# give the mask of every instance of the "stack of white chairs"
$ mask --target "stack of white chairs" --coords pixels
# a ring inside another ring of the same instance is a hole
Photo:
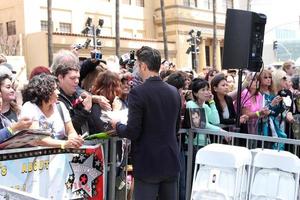
[[[248,195],[247,193],[249,185],[250,175],[249,171],[252,160],[252,156],[251,151],[247,149],[248,148],[219,144],[210,144],[199,150],[196,155],[191,198],[193,200],[246,200]]]
[[[299,158],[295,155],[285,151],[279,151],[266,149],[262,150],[260,149],[256,149],[252,151],[255,156],[253,156],[251,182],[249,196],[249,200],[297,200],[299,185],[300,162]]]

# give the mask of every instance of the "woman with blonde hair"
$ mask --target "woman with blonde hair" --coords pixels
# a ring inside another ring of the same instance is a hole
[[[260,90],[264,97],[263,102],[263,107],[270,109],[270,114],[262,119],[262,125],[260,131],[263,135],[283,138],[287,138],[287,136],[283,129],[281,125],[283,117],[283,113],[285,110],[282,103],[283,98],[281,94],[276,95],[284,85],[286,80],[286,74],[281,70],[272,72],[268,70],[264,70],[260,75]],[[284,144],[279,144],[279,149],[284,149]],[[277,145],[274,145],[273,148],[278,148]]]

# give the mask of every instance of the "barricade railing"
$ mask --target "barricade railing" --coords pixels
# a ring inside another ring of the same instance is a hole
[[[194,133],[206,135],[206,136],[213,135],[218,137],[217,142],[218,143],[222,142],[221,138],[224,137],[231,138],[231,145],[235,145],[234,144],[235,139],[245,139],[246,141],[246,147],[249,148],[249,143],[250,141],[254,141],[261,142],[260,146],[263,148],[265,147],[265,143],[269,142],[273,143],[282,144],[294,145],[294,152],[292,153],[296,154],[298,150],[298,146],[300,146],[300,140],[282,138],[278,138],[258,135],[232,132],[218,131],[214,131],[207,129],[198,129],[192,128],[194,129],[182,129],[178,132],[181,134],[187,134],[188,136],[187,162],[186,177],[186,193],[185,198],[186,200],[190,200],[191,191],[192,183],[192,177],[193,171],[192,173],[193,165],[193,147]],[[279,145],[277,145],[278,149],[279,151]]]
[[[193,158],[194,148],[195,148],[193,143],[195,134],[205,135],[205,138],[209,138],[209,134],[210,135],[217,137],[216,143],[221,143],[224,137],[231,138],[230,145],[235,145],[235,141],[241,139],[246,140],[245,145],[246,147],[251,148],[251,142],[255,141],[259,142],[261,147],[264,148],[266,143],[279,144],[285,144],[292,145],[294,155],[299,153],[300,140],[280,138],[269,137],[258,135],[240,133],[234,132],[214,131],[206,129],[180,129],[178,134],[179,142],[179,147],[183,150],[181,147],[181,134],[186,134],[188,139],[187,142],[187,150],[184,150],[185,155],[187,155],[187,167],[185,173],[186,178],[185,185],[185,199],[189,200],[191,195],[193,168]],[[105,196],[104,198],[108,200],[112,200],[116,199],[116,189],[117,161],[116,154],[117,156],[116,143],[121,138],[114,137],[107,140],[98,140],[86,141],[86,145],[95,145],[101,143],[103,146],[105,171],[106,177],[104,182],[105,188],[104,192]],[[128,152],[125,153],[125,158],[128,159]],[[124,199],[127,199],[127,192],[125,192]],[[125,191],[127,191],[127,185],[125,185]],[[125,184],[127,184],[126,177],[125,178]],[[129,168],[125,167],[126,171]],[[277,145],[277,146],[279,150],[279,145]]]

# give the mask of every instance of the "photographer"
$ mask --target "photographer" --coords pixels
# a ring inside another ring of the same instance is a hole
[[[131,52],[122,55],[119,61],[119,63],[120,67],[128,70],[128,71],[132,73],[133,71],[134,66],[136,58],[135,60],[135,51],[133,50],[129,51]]]

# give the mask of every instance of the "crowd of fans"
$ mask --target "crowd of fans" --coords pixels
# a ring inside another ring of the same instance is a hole
[[[138,73],[137,66],[127,65],[123,60],[121,65],[115,63],[120,69],[111,71],[106,65],[94,59],[88,58],[83,63],[79,62],[78,54],[67,50],[61,50],[55,56],[51,67],[38,66],[31,71],[29,84],[23,90],[23,107],[27,107],[29,103],[38,107],[43,111],[42,106],[48,102],[50,113],[56,111],[54,104],[57,100],[50,101],[50,96],[56,94],[57,98],[61,102],[63,114],[68,116],[63,118],[65,122],[70,118],[77,134],[81,135],[86,132],[92,134],[110,129],[108,121],[99,120],[102,111],[123,109],[127,107],[127,96],[131,88],[142,83]],[[297,69],[292,61],[287,61],[278,69],[263,69],[258,73],[245,72],[243,78],[241,102],[241,115],[239,119],[242,126],[238,131],[245,133],[284,138],[297,138],[299,133],[294,133],[292,126],[295,120],[293,115],[299,114],[299,77]],[[164,59],[161,64],[160,78],[177,88],[182,98],[182,118],[184,118],[185,110],[191,108],[205,108],[206,128],[213,130],[232,131],[229,125],[236,124],[237,84],[236,70],[229,70],[220,72],[215,69],[208,69],[198,74],[193,71],[182,71],[173,64]],[[29,128],[23,124],[31,124],[30,120],[26,121],[28,113],[24,112],[20,115],[22,105],[15,103],[16,94],[13,85],[12,73],[15,73],[7,62],[5,56],[1,55],[0,59],[1,63],[0,74],[2,105],[2,124],[2,128],[6,128],[8,132],[12,129],[16,131],[23,128]],[[49,74],[46,76],[34,77],[40,74]],[[48,121],[50,115],[43,113]],[[183,119],[183,127],[187,126]],[[39,97],[34,93],[43,95]],[[57,81],[57,86],[52,84]],[[47,94],[43,94],[47,88]],[[33,120],[36,116],[30,116]],[[6,137],[10,136],[6,132]]]
[[[20,130],[28,128],[37,128],[50,130],[53,136],[39,141],[35,145],[66,148],[79,148],[83,143],[83,139],[79,136],[85,133],[92,134],[110,130],[110,122],[102,118],[103,112],[110,110],[117,111],[128,108],[127,96],[131,88],[142,84],[137,66],[115,63],[120,68],[112,71],[107,65],[94,59],[88,58],[80,64],[78,55],[68,50],[60,50],[54,57],[53,64],[49,67],[39,66],[33,69],[29,78],[29,83],[25,85],[22,91],[23,104],[16,104],[16,92],[12,76],[13,70],[7,67],[5,56],[0,55],[0,99],[1,105],[0,142],[8,138]],[[208,69],[198,75],[193,71],[182,71],[173,64],[165,60],[161,63],[160,78],[167,83],[176,87],[181,97],[182,105],[182,128],[190,128],[189,117],[186,113],[190,108],[203,108],[205,112],[205,128],[216,131],[231,131],[275,137],[296,139],[300,138],[299,128],[292,126],[300,113],[300,86],[298,70],[292,61],[285,62],[280,69],[263,69],[259,72],[244,72],[243,77],[241,103],[241,115],[239,119],[241,127],[233,129],[231,125],[235,125],[237,117],[237,79],[235,70],[231,70],[219,72],[215,69]],[[216,138],[200,135],[194,138],[194,145],[203,146],[212,141]],[[119,143],[118,158],[122,161],[124,146],[128,146],[129,141],[125,139]],[[269,148],[289,149],[282,144],[270,144]],[[230,142],[230,138],[224,138],[222,142],[226,143]],[[183,144],[186,144],[186,138],[182,136]]]

